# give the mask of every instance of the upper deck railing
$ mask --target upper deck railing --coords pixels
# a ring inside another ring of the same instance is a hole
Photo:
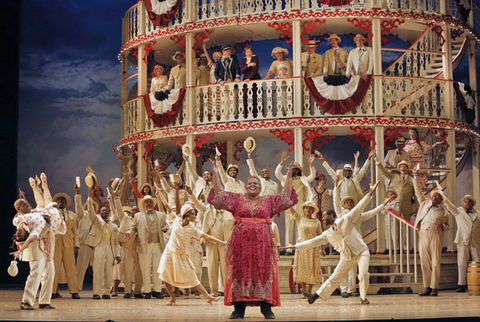
[[[289,12],[293,10],[304,12],[324,10],[325,11],[346,10],[366,10],[375,8],[380,9],[399,10],[406,12],[433,14],[446,14],[456,17],[460,16],[453,0],[353,0],[350,4],[339,7],[324,5],[317,0],[294,0],[290,1],[278,0],[184,0],[174,18],[168,27],[184,26],[188,23],[210,21],[217,19],[251,17],[276,13]],[[149,35],[164,28],[156,27],[149,19],[143,0],[128,9],[123,18],[122,49],[126,44],[142,35]],[[478,19],[474,19],[473,29],[479,31]],[[475,15],[479,15],[479,7],[474,3],[473,10]],[[446,2],[443,10],[440,2]],[[186,8],[195,8],[190,11]]]

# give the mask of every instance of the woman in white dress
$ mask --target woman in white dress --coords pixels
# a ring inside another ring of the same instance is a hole
[[[171,235],[161,259],[158,271],[170,297],[170,301],[169,305],[174,305],[176,301],[172,286],[183,288],[195,288],[206,298],[208,303],[212,304],[213,301],[217,301],[221,298],[209,295],[199,280],[195,272],[195,267],[190,257],[190,253],[188,249],[192,236],[198,239],[203,238],[225,245],[227,243],[214,237],[204,233],[192,224],[195,220],[195,215],[197,211],[194,207],[192,203],[188,202],[181,207],[181,217],[175,219],[172,228]]]

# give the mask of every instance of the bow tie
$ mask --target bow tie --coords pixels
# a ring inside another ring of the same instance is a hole
[[[368,49],[361,47],[363,48],[358,48],[359,51],[365,51]]]
[[[147,211],[147,215],[153,215],[154,213],[154,212],[152,209],[151,211]]]
[[[223,58],[223,60],[224,62],[229,63],[230,62],[230,58]]]
[[[466,210],[467,215],[468,214],[472,214],[474,212],[471,210]]]
[[[401,153],[403,152],[398,152],[397,150],[396,154],[399,155],[403,154]]]
[[[440,206],[433,204],[435,205],[432,205],[433,210],[434,209],[438,209],[439,207]]]

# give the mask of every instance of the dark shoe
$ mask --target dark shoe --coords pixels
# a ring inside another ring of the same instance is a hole
[[[34,307],[28,303],[24,303],[22,302],[20,306],[21,309],[24,310],[34,310]]]
[[[384,255],[390,254],[389,253],[389,249],[385,249],[382,253]]]
[[[268,311],[270,312],[262,313],[266,319],[275,319],[275,316],[273,312],[272,311]]]
[[[111,298],[109,294],[104,294],[103,296],[102,294],[102,299],[110,299]]]
[[[64,298],[57,292],[55,293],[53,293],[51,298],[53,299],[60,298]]]
[[[462,293],[467,291],[467,289],[466,285],[458,285],[458,288],[456,290],[457,293]]]
[[[129,293],[125,294],[124,293],[124,298],[131,298],[131,294]]]
[[[432,291],[430,295],[431,296],[438,296],[438,289],[432,289]]]
[[[71,295],[72,299],[80,299],[80,297],[78,293],[74,293]]]
[[[114,292],[112,292],[111,295],[111,297],[118,297],[118,293]]]
[[[55,309],[55,307],[50,305],[51,304],[39,304],[39,308],[42,309]]]
[[[302,294],[307,298],[309,304],[313,304],[319,297],[317,293],[311,294],[302,290]]]
[[[218,292],[218,296],[224,296],[224,292],[220,291]]]
[[[347,292],[348,296],[354,297],[358,297],[359,295],[359,293],[358,292],[354,292],[352,293],[348,293]]]
[[[342,292],[341,294],[342,298],[348,298],[349,296],[350,295],[346,292]]]
[[[143,299],[144,297],[144,295],[139,293],[140,294],[134,294],[134,298],[138,298]]]
[[[366,297],[365,299],[361,299],[361,303],[364,305],[367,305],[371,303],[369,301]]]
[[[229,319],[239,319],[244,318],[244,316],[245,312],[241,312],[233,311],[230,316]]]
[[[102,298],[97,294],[94,294],[93,297],[93,299],[97,299],[98,300]]]
[[[423,293],[419,293],[419,296],[430,296],[432,292],[432,290],[429,286]]]
[[[164,296],[159,292],[157,292],[153,291],[152,294],[152,296],[158,299],[164,299]]]
[[[144,293],[144,298],[147,299],[151,299],[152,295],[152,293]]]
[[[335,255],[339,255],[340,253],[338,251],[334,250],[332,254]]]

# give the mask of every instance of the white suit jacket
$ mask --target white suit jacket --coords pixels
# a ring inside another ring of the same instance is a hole
[[[192,190],[195,196],[195,197],[199,198],[200,194],[204,194],[205,200],[208,198],[208,195],[213,186],[212,182],[208,183],[202,178],[204,177],[199,176],[193,168],[192,164],[188,161],[186,163],[187,174],[188,173],[191,180]]]
[[[132,237],[134,233],[137,233],[138,238],[137,247],[137,252],[141,253],[145,252],[148,241],[148,237],[149,233],[148,228],[148,223],[145,211],[140,212],[135,214],[133,223],[131,227],[128,232]],[[166,223],[166,214],[158,211],[154,211],[157,216],[157,219],[159,243],[162,253],[165,246],[165,239],[163,229]]]
[[[224,186],[225,191],[235,193],[242,193],[242,194],[246,193],[245,187],[245,183],[238,179],[236,179],[228,175],[223,167],[221,163],[217,162],[217,167],[219,171],[220,178]]]
[[[247,164],[249,168],[249,172],[251,176],[257,176],[260,180],[262,186],[261,187],[261,191],[260,195],[264,196],[267,185],[271,186],[272,190],[273,188],[273,193],[270,194],[278,194],[278,184],[272,180],[267,180],[260,176],[259,176],[254,164],[253,159],[247,159]]]
[[[363,197],[363,192],[361,187],[360,182],[363,178],[367,170],[370,163],[370,159],[367,159],[362,168],[357,173],[352,175],[351,180],[344,177],[340,179],[338,188],[340,191],[340,197],[341,199],[347,196],[348,185],[352,185],[355,192],[354,195],[349,196],[356,198],[357,202]],[[323,165],[332,178],[334,181],[337,175],[335,170],[331,168],[329,164],[325,161]]]
[[[309,200],[313,200],[313,195],[311,189],[311,182],[313,182],[315,177],[316,171],[315,167],[313,166],[311,167],[310,168],[310,172],[309,176],[303,176],[305,175],[300,176],[300,180],[301,182],[304,186],[305,196],[305,200],[302,200],[304,202]],[[280,182],[283,188],[286,180],[286,176],[281,173],[283,166],[279,163],[275,171],[275,174],[277,178]],[[301,200],[299,199],[299,205]]]
[[[457,231],[454,243],[468,245],[472,236],[471,237],[473,221],[480,220],[480,213],[477,209],[472,209],[474,216],[470,217],[466,212],[465,208],[461,207],[456,207],[450,200],[446,199],[445,201],[445,205],[448,211],[450,211],[455,217],[457,225]]]
[[[355,48],[350,51],[348,56],[346,74],[359,75],[365,72],[370,75],[373,73],[373,55],[371,47],[362,47],[362,50]],[[360,55],[361,51],[362,51],[362,58],[360,61]]]

